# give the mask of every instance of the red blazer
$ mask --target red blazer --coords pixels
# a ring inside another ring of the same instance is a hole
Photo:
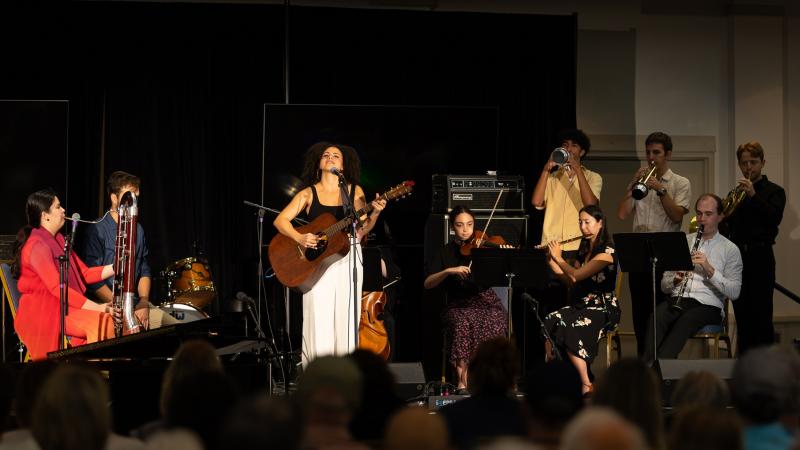
[[[21,271],[18,286],[21,296],[14,324],[16,332],[27,347],[33,359],[44,359],[48,352],[57,350],[59,346],[60,320],[60,298],[58,256],[63,255],[64,237],[59,233],[54,237],[47,231],[41,228],[34,228],[22,249],[21,256]],[[94,283],[101,280],[103,266],[88,268],[75,254],[71,252],[68,300],[69,311],[81,308],[87,299],[83,294],[86,283]]]

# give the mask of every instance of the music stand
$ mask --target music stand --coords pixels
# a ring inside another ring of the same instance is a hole
[[[649,265],[652,279],[653,331],[654,359],[658,359],[657,342],[656,300],[657,286],[656,273],[658,268],[664,271],[693,270],[693,266],[686,237],[683,232],[657,232],[653,233],[616,233],[613,237],[620,267],[623,272],[646,272]]]
[[[548,273],[546,253],[535,249],[478,248],[474,248],[472,252],[472,279],[478,286],[508,286],[508,301],[507,305],[508,321],[508,337],[510,340],[512,332],[511,307],[514,287],[521,288],[543,288],[548,283]]]

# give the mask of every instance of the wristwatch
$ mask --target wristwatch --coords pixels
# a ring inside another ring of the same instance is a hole
[[[662,188],[658,190],[657,189],[657,194],[659,197],[663,196],[667,194],[667,190],[666,188]]]

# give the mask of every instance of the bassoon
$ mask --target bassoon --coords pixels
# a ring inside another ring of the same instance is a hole
[[[115,276],[112,288],[113,302],[115,321],[115,336],[119,337],[140,331],[140,325],[134,314],[134,304],[137,286],[136,279],[136,252],[138,209],[137,196],[132,192],[128,191],[122,197],[117,210],[118,220],[115,248],[114,269]],[[121,320],[116,319],[121,316]]]

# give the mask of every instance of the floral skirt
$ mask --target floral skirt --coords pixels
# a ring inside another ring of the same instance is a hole
[[[590,365],[598,352],[598,343],[605,333],[616,329],[620,321],[621,311],[618,306],[617,299],[613,293],[592,293],[583,298],[581,303],[575,305],[562,308],[547,315],[544,320],[546,326],[556,346],[583,359]]]
[[[460,361],[467,361],[480,343],[495,337],[503,337],[507,335],[507,312],[503,307],[500,300],[492,289],[487,289],[472,297],[455,300],[448,304],[442,315],[446,328],[447,344],[450,364],[456,365]]]

